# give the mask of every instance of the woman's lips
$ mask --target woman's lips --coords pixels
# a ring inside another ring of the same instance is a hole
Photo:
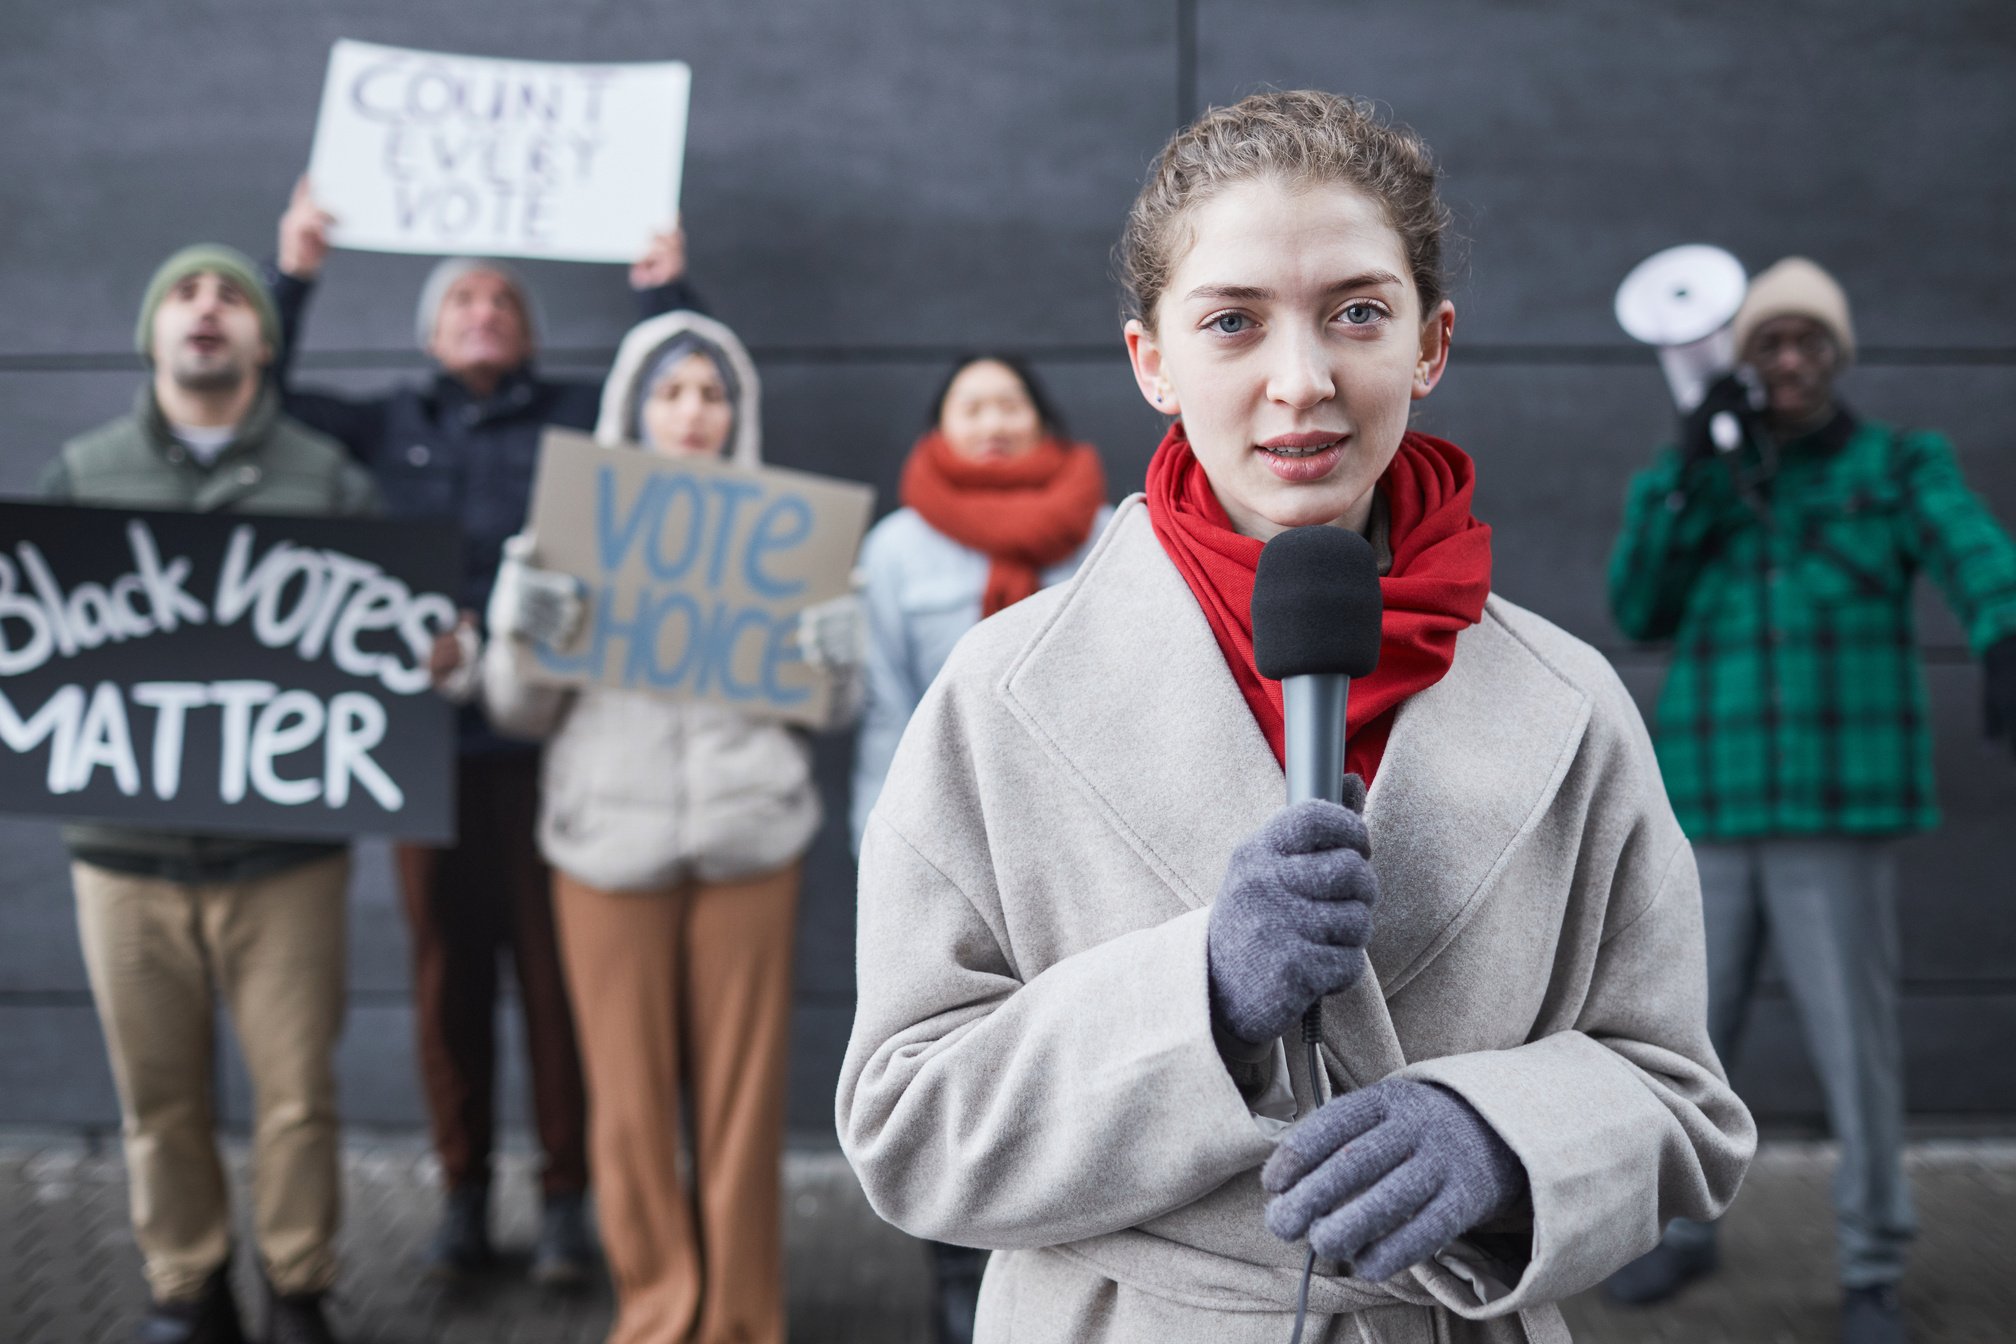
[[[1256,452],[1269,469],[1281,480],[1292,483],[1307,483],[1323,479],[1341,463],[1349,435],[1317,432],[1277,436],[1256,446]]]

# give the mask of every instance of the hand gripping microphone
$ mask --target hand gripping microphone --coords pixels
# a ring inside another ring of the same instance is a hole
[[[1312,526],[1284,530],[1265,545],[1257,566],[1251,609],[1257,671],[1283,684],[1287,802],[1318,798],[1341,803],[1345,765],[1345,722],[1350,678],[1372,673],[1378,661],[1383,605],[1376,558],[1367,539],[1343,527]],[[1304,1041],[1313,1042],[1320,1033],[1320,1004],[1312,1005],[1304,1019]]]
[[[1258,563],[1251,608],[1256,666],[1262,676],[1283,682],[1287,800],[1290,804],[1315,797],[1341,803],[1345,770],[1345,734],[1349,681],[1374,671],[1379,655],[1383,607],[1376,557],[1365,537],[1343,527],[1313,526],[1284,530],[1265,545]],[[1312,1110],[1326,1099],[1320,1058],[1321,1000],[1305,1011],[1302,1034],[1307,1056]],[[1300,1344],[1316,1256],[1312,1245],[1305,1262],[1291,1344]]]

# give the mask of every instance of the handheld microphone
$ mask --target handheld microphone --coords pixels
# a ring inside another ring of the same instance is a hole
[[[1284,702],[1287,802],[1316,798],[1341,803],[1345,770],[1346,713],[1350,680],[1373,672],[1379,656],[1383,609],[1376,557],[1368,540],[1346,527],[1311,526],[1284,530],[1265,545],[1258,563],[1251,605],[1256,667],[1262,676],[1282,681]],[[1321,1033],[1321,1000],[1309,1006],[1301,1022],[1310,1083],[1310,1110],[1322,1105],[1327,1093],[1318,1049]],[[1291,1344],[1301,1344],[1316,1253],[1312,1245],[1306,1256]]]
[[[1262,676],[1283,682],[1288,803],[1317,797],[1341,803],[1344,768],[1345,713],[1350,679],[1370,674],[1378,662],[1383,606],[1376,559],[1369,541],[1355,532],[1331,525],[1284,530],[1265,545],[1258,563],[1251,606],[1256,666]]]
[[[1251,605],[1256,665],[1260,675],[1283,682],[1287,800],[1290,804],[1315,797],[1341,803],[1344,773],[1345,727],[1349,679],[1373,672],[1379,656],[1383,602],[1376,558],[1368,540],[1347,528],[1311,525],[1284,531],[1265,544],[1258,563]],[[1320,1002],[1304,1015],[1304,1039],[1313,1045],[1320,1033]],[[1312,1073],[1312,1095],[1321,1086]]]

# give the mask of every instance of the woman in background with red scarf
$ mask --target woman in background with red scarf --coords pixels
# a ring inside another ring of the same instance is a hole
[[[1358,100],[1287,91],[1211,111],[1168,144],[1136,201],[1120,250],[1131,307],[1125,338],[1141,394],[1173,419],[1140,499],[1124,502],[1071,581],[1020,603],[963,639],[905,733],[861,842],[857,1014],[836,1102],[840,1141],[876,1211],[913,1234],[994,1248],[979,1300],[979,1344],[1281,1344],[1564,1344],[1557,1304],[1654,1244],[1665,1219],[1727,1204],[1754,1148],[1754,1127],[1709,1046],[1696,872],[1633,702],[1599,652],[1492,592],[1490,532],[1471,514],[1475,465],[1456,445],[1409,430],[1410,412],[1443,377],[1455,323],[1438,264],[1445,212],[1427,147]],[[1377,669],[1350,688],[1346,802],[1284,804],[1282,690],[1255,669],[1250,601],[1263,542],[1309,525],[1357,530],[1379,558],[1384,609]],[[1311,1068],[1297,1026],[1322,1005]]]
[[[914,446],[903,470],[900,507],[871,530],[862,549],[863,597],[869,614],[864,705],[852,782],[851,830],[856,847],[904,728],[959,637],[979,621],[1071,575],[1110,514],[1101,462],[1091,446],[1070,441],[1061,417],[1036,375],[1018,357],[990,354],[964,357],[952,366],[934,399],[928,429]],[[932,1242],[937,1344],[969,1342],[985,1252]]]

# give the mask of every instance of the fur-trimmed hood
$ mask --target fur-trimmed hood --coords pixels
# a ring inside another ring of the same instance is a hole
[[[638,380],[651,368],[659,352],[676,339],[689,333],[720,349],[732,369],[738,387],[733,434],[725,458],[736,465],[752,468],[761,464],[760,385],[756,370],[742,342],[725,324],[690,310],[679,310],[645,320],[631,329],[623,339],[604,387],[593,438],[611,447],[632,442],[627,423]]]

